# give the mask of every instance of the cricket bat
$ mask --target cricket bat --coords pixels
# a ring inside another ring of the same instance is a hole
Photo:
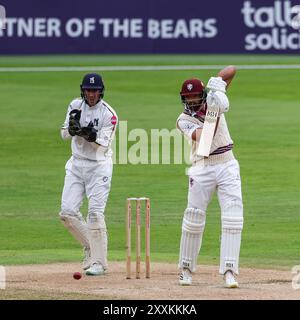
[[[219,107],[213,104],[212,106],[208,107],[207,108],[204,124],[201,135],[197,151],[197,155],[200,156],[207,157],[209,156],[213,138],[214,136],[217,123],[218,119],[219,111]]]

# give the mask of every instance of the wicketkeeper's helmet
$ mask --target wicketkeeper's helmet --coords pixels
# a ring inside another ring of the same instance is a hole
[[[102,99],[104,95],[104,88],[105,90],[104,84],[102,78],[99,74],[93,73],[88,73],[90,74],[86,74],[83,78],[82,83],[80,86],[82,99],[83,97],[85,100],[84,94],[84,90],[86,89],[90,89],[99,90],[101,95],[100,96]]]

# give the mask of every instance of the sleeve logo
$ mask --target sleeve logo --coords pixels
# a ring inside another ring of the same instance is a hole
[[[112,116],[111,121],[112,124],[115,125],[117,124],[117,117],[116,116]]]

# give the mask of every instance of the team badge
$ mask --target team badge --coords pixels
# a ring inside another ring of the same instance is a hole
[[[95,77],[91,77],[90,80],[90,84],[94,84],[95,82]]]
[[[107,182],[108,181],[108,177],[104,176],[106,177],[103,177],[103,182]]]
[[[187,88],[190,92],[193,88],[193,84],[191,83],[190,83],[188,85],[187,83]]]

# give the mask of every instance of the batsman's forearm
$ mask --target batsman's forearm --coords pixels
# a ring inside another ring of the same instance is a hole
[[[195,130],[192,134],[192,140],[194,141],[198,141],[199,143],[202,132],[202,129],[199,128]]]
[[[227,89],[229,85],[234,77],[236,73],[236,67],[232,65],[230,65],[221,70],[218,74],[218,76],[222,77],[222,78],[227,84]]]

